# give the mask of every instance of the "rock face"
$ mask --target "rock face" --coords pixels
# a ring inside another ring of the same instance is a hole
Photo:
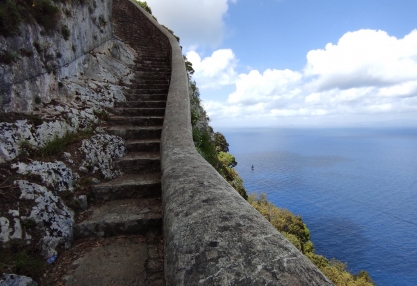
[[[124,156],[126,152],[124,140],[116,135],[107,135],[104,128],[96,127],[102,118],[109,115],[103,108],[113,107],[116,102],[124,102],[127,86],[135,75],[135,61],[138,55],[134,50],[116,38],[112,37],[111,17],[112,1],[92,1],[87,4],[81,4],[76,1],[53,1],[62,12],[60,22],[54,31],[46,34],[38,24],[21,25],[19,35],[6,38],[0,36],[0,51],[16,52],[16,61],[9,64],[0,63],[0,110],[7,113],[5,122],[0,122],[0,168],[11,170],[16,177],[9,189],[2,189],[0,194],[13,195],[17,200],[3,201],[0,210],[0,243],[6,243],[13,239],[22,239],[41,247],[45,259],[55,255],[58,245],[70,246],[72,239],[72,230],[74,222],[74,213],[65,203],[61,196],[74,197],[68,201],[81,208],[88,208],[87,196],[83,195],[76,198],[72,193],[79,185],[80,176],[94,176],[91,180],[96,184],[99,180],[116,178],[122,174],[113,161]],[[89,131],[93,137],[82,140],[79,148],[57,154],[60,159],[40,159],[32,160],[25,155],[28,148],[38,150],[59,139],[83,131]],[[10,112],[22,114],[22,120],[6,119]],[[63,26],[67,27],[71,33],[66,41],[60,31]],[[7,175],[2,175],[0,183],[8,180]],[[34,226],[24,227],[29,224]]]
[[[98,134],[87,140],[83,140],[82,145],[80,149],[85,155],[85,159],[80,166],[80,170],[84,170],[88,168],[92,168],[92,174],[99,172],[107,179],[112,179],[121,176],[122,172],[119,170],[114,168],[113,163],[114,159],[122,158],[126,153],[125,143],[123,139],[117,136],[110,135],[106,134]]]
[[[0,286],[37,286],[38,284],[29,277],[16,275],[14,274],[4,274],[3,277],[0,278]]]
[[[33,206],[29,217],[22,217],[22,219],[31,219],[44,231],[44,235],[42,239],[43,256],[50,257],[57,254],[56,247],[61,243],[65,243],[67,248],[70,246],[72,239],[74,216],[73,212],[68,207],[64,205],[60,197],[55,195],[45,187],[22,180],[19,180],[14,183],[21,189],[21,194],[20,199],[34,201],[35,205]]]
[[[64,163],[60,161],[50,162],[44,162],[34,161],[28,164],[20,163],[11,166],[14,168],[18,168],[17,172],[21,174],[28,174],[39,175],[45,185],[59,192],[62,191],[72,191],[73,189],[74,180],[78,178],[78,174],[73,174],[71,169],[67,167]]]
[[[88,4],[81,4],[77,1],[53,1],[60,11],[60,20],[52,33],[46,33],[38,24],[21,25],[17,36],[5,38],[0,35],[0,50],[10,52],[18,60],[10,65],[0,64],[0,90],[2,94],[0,105],[2,110],[9,111],[32,111],[36,105],[35,98],[39,97],[42,101],[47,103],[54,99],[66,96],[60,91],[59,84],[63,77],[67,76],[67,72],[73,73],[79,72],[73,63],[82,60],[88,52],[111,39],[112,29],[109,23],[109,15],[111,15],[111,1],[88,1]],[[65,25],[71,33],[66,41],[63,36],[61,30]],[[68,64],[67,71],[60,70]]]

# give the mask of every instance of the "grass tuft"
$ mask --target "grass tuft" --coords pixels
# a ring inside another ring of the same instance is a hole
[[[66,41],[69,39],[70,35],[71,34],[69,29],[68,26],[64,25],[61,28],[61,33],[63,37]]]
[[[64,151],[66,147],[73,143],[77,142],[83,139],[91,137],[93,133],[92,129],[87,129],[83,130],[79,130],[78,132],[69,132],[65,133],[65,135],[59,138],[56,134],[54,138],[54,139],[49,142],[43,147],[39,150],[40,156],[43,158],[56,155]]]
[[[49,0],[34,0],[30,1],[26,0],[0,0],[0,35],[7,36],[5,37],[16,35],[19,31],[19,25],[23,22],[30,23],[35,21],[40,25],[44,27],[46,31],[51,31],[56,28],[59,18],[59,9]]]
[[[0,261],[0,271],[4,273],[13,273],[19,275],[24,275],[32,277],[38,276],[42,272],[46,265],[43,258],[41,256],[39,250],[34,247],[29,246],[22,240],[12,240],[5,244],[1,250]]]

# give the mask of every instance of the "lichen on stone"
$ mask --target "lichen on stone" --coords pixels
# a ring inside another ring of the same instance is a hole
[[[11,233],[13,231],[10,227],[10,222],[7,218],[3,217],[0,217],[0,241],[3,243],[9,242]]]
[[[2,122],[0,124],[0,163],[16,158],[19,154],[19,148],[20,144],[24,141],[33,146],[37,146],[38,145],[36,137],[31,133],[32,125],[27,123],[27,120],[19,120],[14,123],[10,123]]]
[[[63,202],[61,198],[55,195],[50,191],[46,187],[23,180],[18,180],[14,182],[19,188],[21,192],[20,199],[34,201],[35,204],[32,208],[29,218],[33,219],[37,225],[43,232],[44,234],[41,240],[42,244],[42,254],[47,258],[57,253],[56,249],[59,245],[64,243],[66,247],[69,247],[72,241],[73,235],[74,213]],[[22,217],[23,220],[28,218]]]
[[[11,274],[5,274],[5,272],[1,278],[0,276],[0,286],[37,286],[38,284],[29,277],[21,275]]]
[[[50,162],[32,161],[31,163],[27,164],[21,162],[12,165],[12,168],[17,168],[17,172],[20,174],[26,174],[39,175],[46,186],[53,188],[54,191],[73,191],[73,185],[75,180],[79,178],[78,174],[73,174],[71,169],[67,167],[64,163],[60,161]]]
[[[125,143],[123,139],[117,136],[105,134],[97,134],[88,139],[82,141],[82,146],[78,149],[85,153],[86,159],[82,163],[79,170],[91,170],[91,173],[101,172],[102,175],[107,179],[112,179],[122,175],[120,170],[114,168],[113,163],[113,159],[122,158],[126,153]]]

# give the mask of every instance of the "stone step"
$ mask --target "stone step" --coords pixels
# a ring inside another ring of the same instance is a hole
[[[166,88],[157,88],[159,89],[153,88],[135,88],[136,92],[139,94],[167,94],[168,92],[168,87],[164,87]]]
[[[139,56],[137,60],[134,62],[153,62],[166,63],[170,63],[170,59],[169,59],[165,56],[155,56],[141,55],[143,56]]]
[[[126,108],[120,107],[122,108],[112,108],[108,110],[113,113],[113,114],[127,116],[164,116],[165,112],[165,108]]]
[[[137,76],[141,79],[166,79],[171,77],[171,72],[160,72],[148,71],[150,72],[142,71],[138,71],[136,72]]]
[[[167,99],[167,93],[157,94],[141,94],[134,89],[132,89],[128,91],[130,92],[126,92],[125,95],[127,101],[166,101]]]
[[[123,107],[142,108],[165,108],[166,104],[166,101],[128,101],[124,102],[115,102],[114,107],[118,108],[119,107]]]
[[[109,134],[119,136],[126,140],[133,139],[159,139],[161,136],[162,130],[162,126],[148,126],[144,127],[138,126],[130,126],[125,125],[121,126],[111,126],[107,128],[106,129]]]
[[[128,154],[122,158],[115,161],[114,163],[120,170],[126,174],[136,174],[151,173],[160,172],[160,164],[161,166],[160,157],[160,152],[133,152]]]
[[[154,57],[158,57],[165,56],[166,58],[166,53],[162,51],[149,51],[151,50],[146,51],[142,50],[143,51],[139,51],[139,59],[142,56]]]
[[[166,82],[160,83],[150,83],[136,82],[132,82],[131,88],[140,89],[156,89],[160,90],[162,89],[168,91],[169,87],[169,85],[167,82],[167,80],[164,81]]]
[[[140,78],[142,79],[135,79],[131,80],[132,85],[137,84],[164,84],[168,86],[169,86],[169,81],[168,79],[160,78],[150,79],[146,79]]]
[[[160,150],[160,139],[144,139],[142,140],[127,140],[125,141],[125,145],[126,147],[128,152],[159,152]]]
[[[148,246],[143,235],[125,235],[121,236],[116,236],[109,238],[96,238],[93,240],[98,240],[93,248],[88,248],[80,253],[83,254],[69,266],[73,269],[67,273],[64,279],[65,280],[65,286],[111,285],[147,285],[147,279],[146,266],[148,258]],[[77,240],[74,245],[83,244],[84,240]],[[64,285],[60,283],[55,284],[45,284],[48,285]],[[79,255],[73,255],[74,259],[81,254],[77,253]],[[92,241],[90,237],[87,241]]]
[[[172,70],[168,67],[155,67],[151,65],[139,65],[135,67],[134,72],[138,72],[155,73],[170,73],[171,71]]]
[[[140,199],[132,199],[109,201],[105,204],[100,206],[94,206],[87,211],[89,215],[88,219],[79,223],[74,226],[74,238],[99,237],[107,237],[122,234],[143,234],[150,230],[161,228],[162,224],[162,209],[161,200],[156,198],[144,198]]]
[[[170,69],[170,64],[167,60],[161,61],[146,60],[142,60],[137,62],[134,68],[143,67],[159,68]]]
[[[162,116],[128,116],[130,117],[124,116],[110,116],[109,120],[107,120],[107,124],[115,126],[116,125],[122,125],[141,126],[161,126],[163,123],[164,117]]]
[[[155,197],[161,197],[161,173],[150,173],[148,174],[128,174],[108,182],[101,183],[97,185],[92,185],[92,192],[95,200],[101,201],[105,201],[125,199],[133,199]]]

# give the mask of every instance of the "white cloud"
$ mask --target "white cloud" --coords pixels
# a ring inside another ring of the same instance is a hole
[[[234,54],[232,50],[228,49],[221,49],[212,53],[212,55],[203,59],[195,51],[191,51],[186,54],[187,59],[191,62],[195,71],[193,78],[197,81],[198,85],[201,89],[210,88],[218,88],[221,86],[233,84],[237,75],[235,69],[237,62]]]
[[[225,0],[178,0],[174,1],[170,0],[147,0],[148,4],[151,8],[154,16],[157,17],[158,21],[173,30],[175,34],[181,38],[181,44],[185,46],[200,45],[205,45],[213,47],[221,43],[224,33],[225,27],[223,19],[228,9],[229,2],[236,2],[236,0],[231,1]]]
[[[388,35],[385,31],[365,30],[360,30],[353,32],[349,32],[342,36],[336,46],[330,43],[326,45],[325,49],[313,50],[307,54],[307,64],[304,71],[306,76],[315,76],[316,80],[312,82],[318,90],[327,90],[335,88],[344,89],[348,89],[353,87],[374,86],[388,86],[415,79],[417,74],[417,30],[413,31],[401,40]]]
[[[204,104],[210,118],[226,124],[255,124],[264,125],[270,122],[302,123],[307,124],[314,122],[321,124],[345,123],[360,124],[364,121],[381,122],[385,120],[405,120],[409,123],[417,121],[417,29],[401,39],[389,36],[385,31],[361,30],[347,33],[341,37],[337,44],[328,44],[325,49],[310,51],[307,55],[307,63],[302,71],[268,69],[263,72],[255,70],[236,76],[235,70],[237,60],[231,50],[219,50],[203,60],[195,51],[186,54],[196,67],[196,77],[198,86],[210,87],[210,85],[235,84],[235,91],[229,94],[227,101],[219,102],[208,100]]]
[[[301,73],[288,70],[272,70],[268,69],[261,75],[258,70],[253,70],[246,74],[240,74],[236,82],[236,91],[229,95],[228,102],[234,104],[239,104],[250,105],[262,102],[272,102],[290,100],[299,94],[300,90],[299,89],[300,81],[302,77]]]

